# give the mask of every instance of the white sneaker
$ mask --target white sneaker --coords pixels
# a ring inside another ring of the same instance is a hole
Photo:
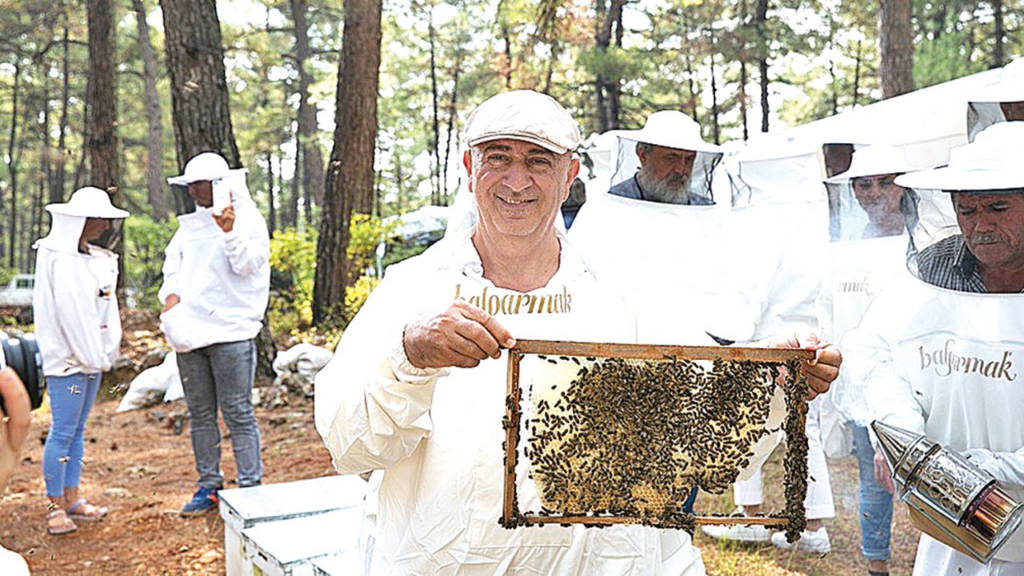
[[[787,550],[794,548],[806,552],[817,554],[825,554],[830,552],[831,548],[829,536],[824,526],[814,531],[810,531],[806,530],[802,531],[800,538],[793,544],[789,543],[786,539],[785,532],[776,532],[771,535],[771,542],[773,546]]]
[[[756,543],[768,542],[772,535],[764,525],[737,525],[703,525],[701,528],[704,534],[713,538],[725,540]]]

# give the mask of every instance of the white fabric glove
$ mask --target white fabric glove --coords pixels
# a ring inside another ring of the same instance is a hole
[[[992,475],[1001,482],[1018,486],[1024,487],[1024,454],[1009,452],[995,452],[985,449],[970,449],[961,453],[970,461]]]

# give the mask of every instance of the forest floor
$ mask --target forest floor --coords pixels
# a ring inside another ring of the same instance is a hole
[[[185,410],[183,401],[117,414],[118,397],[105,395],[98,398],[86,431],[86,462],[81,491],[90,500],[110,507],[109,516],[98,523],[80,523],[77,532],[57,537],[48,535],[45,529],[46,500],[40,467],[42,447],[51,417],[45,408],[34,413],[21,464],[17,468],[0,503],[0,544],[25,556],[33,574],[73,575],[191,575],[224,574],[224,524],[216,512],[197,518],[182,518],[178,513],[197,486],[187,424],[175,431],[174,418]],[[866,564],[859,552],[859,527],[857,519],[857,462],[850,457],[829,462],[837,518],[827,521],[833,552],[820,556],[759,546],[719,543],[698,532],[695,538],[710,575],[846,575],[867,573]],[[312,400],[301,399],[279,408],[258,407],[256,411],[263,440],[264,483],[277,483],[332,474],[329,456],[313,426]],[[897,505],[893,530],[893,576],[910,574],[919,532],[911,526],[904,506]],[[782,506],[782,460],[775,455],[764,469],[767,508]],[[702,493],[696,509],[720,511],[731,509],[731,493],[715,496]],[[229,442],[224,442],[222,467],[226,478],[234,478],[234,464]],[[140,355],[146,346],[134,345]]]

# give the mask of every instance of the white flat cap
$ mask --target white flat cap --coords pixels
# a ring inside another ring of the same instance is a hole
[[[580,129],[569,113],[550,96],[529,90],[518,90],[498,94],[481,103],[470,115],[467,120],[463,135],[464,140],[468,146],[475,146],[486,142],[503,139],[514,139],[533,143],[558,154],[562,154],[577,149],[581,140]]]

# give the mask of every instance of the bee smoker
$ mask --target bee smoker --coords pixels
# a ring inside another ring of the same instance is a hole
[[[947,545],[983,563],[991,559],[1021,523],[1024,505],[1017,502],[998,486],[995,478],[953,450],[944,447],[923,435],[875,421],[872,426],[891,471],[900,496],[909,508],[911,520],[915,527]]]

